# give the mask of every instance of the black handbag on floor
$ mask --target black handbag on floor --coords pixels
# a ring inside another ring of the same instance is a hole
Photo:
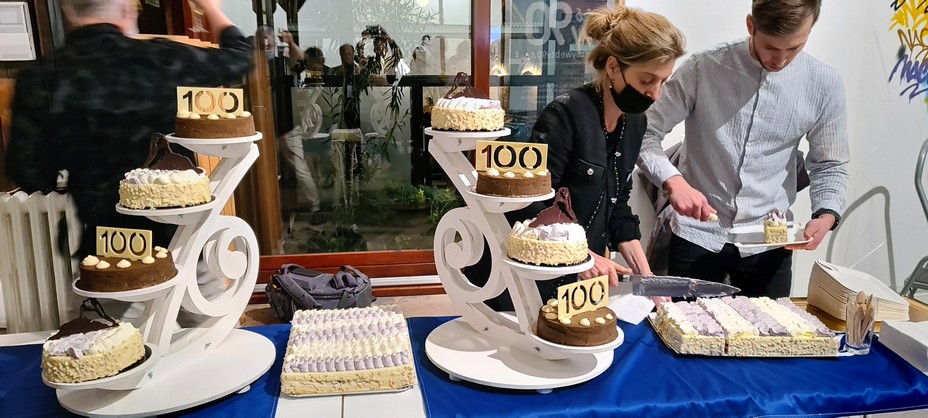
[[[282,321],[291,321],[294,311],[302,309],[340,309],[370,306],[373,300],[370,278],[351,266],[343,266],[334,274],[324,273],[293,264],[285,264],[279,269],[278,274],[273,275],[265,290],[273,313]]]

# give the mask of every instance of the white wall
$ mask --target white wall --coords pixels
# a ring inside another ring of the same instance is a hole
[[[922,256],[928,255],[928,246],[923,238],[928,234],[928,222],[922,212],[914,187],[915,161],[922,142],[928,135],[928,108],[924,93],[911,100],[899,96],[906,84],[887,81],[895,65],[900,43],[896,28],[890,30],[895,12],[889,2],[853,1],[825,1],[819,22],[815,25],[805,51],[837,69],[841,75],[847,92],[849,141],[851,151],[849,205],[876,187],[884,187],[889,191],[892,241],[888,240],[883,216],[884,199],[878,195],[845,218],[842,230],[834,238],[834,247],[829,257],[827,240],[816,252],[798,252],[794,260],[793,296],[806,296],[809,273],[815,259],[826,259],[867,272],[890,284],[890,268],[895,267],[895,286],[900,286]],[[688,52],[697,51],[717,43],[747,36],[744,19],[750,11],[750,0],[702,0],[698,1],[658,0],[627,0],[627,5],[662,13],[685,33]],[[808,193],[802,193],[792,208],[797,220],[807,220],[811,213]],[[889,246],[893,251],[894,262],[890,265]],[[922,21],[917,29],[925,28],[928,23]]]

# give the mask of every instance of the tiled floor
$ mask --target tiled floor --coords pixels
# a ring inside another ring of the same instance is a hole
[[[435,316],[445,316],[458,315],[446,294],[438,295],[394,297],[379,297],[373,304],[378,306],[397,305],[406,317]],[[266,303],[258,305],[248,305],[239,324],[243,327],[263,325],[280,323]]]

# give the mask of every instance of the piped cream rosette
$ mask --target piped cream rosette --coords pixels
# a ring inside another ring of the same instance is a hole
[[[524,222],[516,222],[509,236],[509,246],[507,252],[510,258],[535,265],[572,265],[584,262],[588,257],[588,248],[585,231],[580,224],[560,223],[530,227],[532,220],[528,220]]]

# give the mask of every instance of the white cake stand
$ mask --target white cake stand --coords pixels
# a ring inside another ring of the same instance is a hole
[[[546,360],[528,352],[508,347],[476,331],[462,317],[442,324],[427,336],[425,348],[428,358],[438,367],[449,374],[451,380],[463,380],[486,386],[508,389],[533,390],[543,394],[550,393],[553,389],[582,383],[599,375],[611,366],[613,359],[613,351],[600,351],[599,347],[589,350],[597,352],[573,355],[561,360]],[[621,336],[616,341],[620,344],[622,340]]]
[[[439,221],[434,238],[435,265],[444,288],[462,318],[446,323],[432,331],[427,339],[425,349],[430,360],[454,379],[461,379],[487,386],[510,389],[535,390],[545,394],[556,388],[582,383],[599,375],[609,367],[613,358],[613,350],[625,340],[620,329],[618,338],[607,344],[591,347],[571,347],[552,343],[535,336],[533,328],[542,302],[535,282],[587,270],[594,264],[591,259],[577,266],[557,267],[541,267],[528,265],[509,260],[505,253],[510,226],[503,213],[523,208],[533,202],[549,199],[554,193],[532,198],[504,198],[481,195],[473,192],[477,178],[476,172],[462,151],[475,150],[477,140],[493,140],[509,134],[509,129],[493,132],[449,132],[426,129],[425,133],[434,137],[429,143],[429,151],[446,172],[466,203],[466,207],[452,209]],[[483,254],[485,241],[492,259],[491,275],[483,287],[474,286],[463,274],[461,269],[477,263]],[[516,312],[502,313],[493,311],[484,303],[508,290]]]
[[[114,376],[73,385],[48,384],[56,388],[59,401],[63,407],[74,413],[89,416],[149,416],[183,410],[243,390],[270,368],[276,356],[275,349],[270,340],[258,334],[235,328],[253,291],[257,278],[259,257],[257,240],[252,228],[240,218],[221,215],[221,210],[242,178],[258,156],[256,141],[262,138],[260,134],[249,137],[224,139],[185,139],[166,136],[170,141],[178,143],[199,153],[223,158],[209,176],[214,199],[206,204],[191,207],[156,210],[133,210],[116,206],[120,213],[146,217],[159,222],[180,225],[167,249],[172,252],[178,272],[175,278],[152,287],[122,292],[90,292],[73,287],[75,293],[84,296],[146,303],[140,328],[149,354],[144,362]],[[197,265],[201,258],[211,275],[230,284],[221,294],[209,300],[204,297],[197,282]],[[187,311],[205,318],[196,328],[178,328],[177,319],[182,307]]]

